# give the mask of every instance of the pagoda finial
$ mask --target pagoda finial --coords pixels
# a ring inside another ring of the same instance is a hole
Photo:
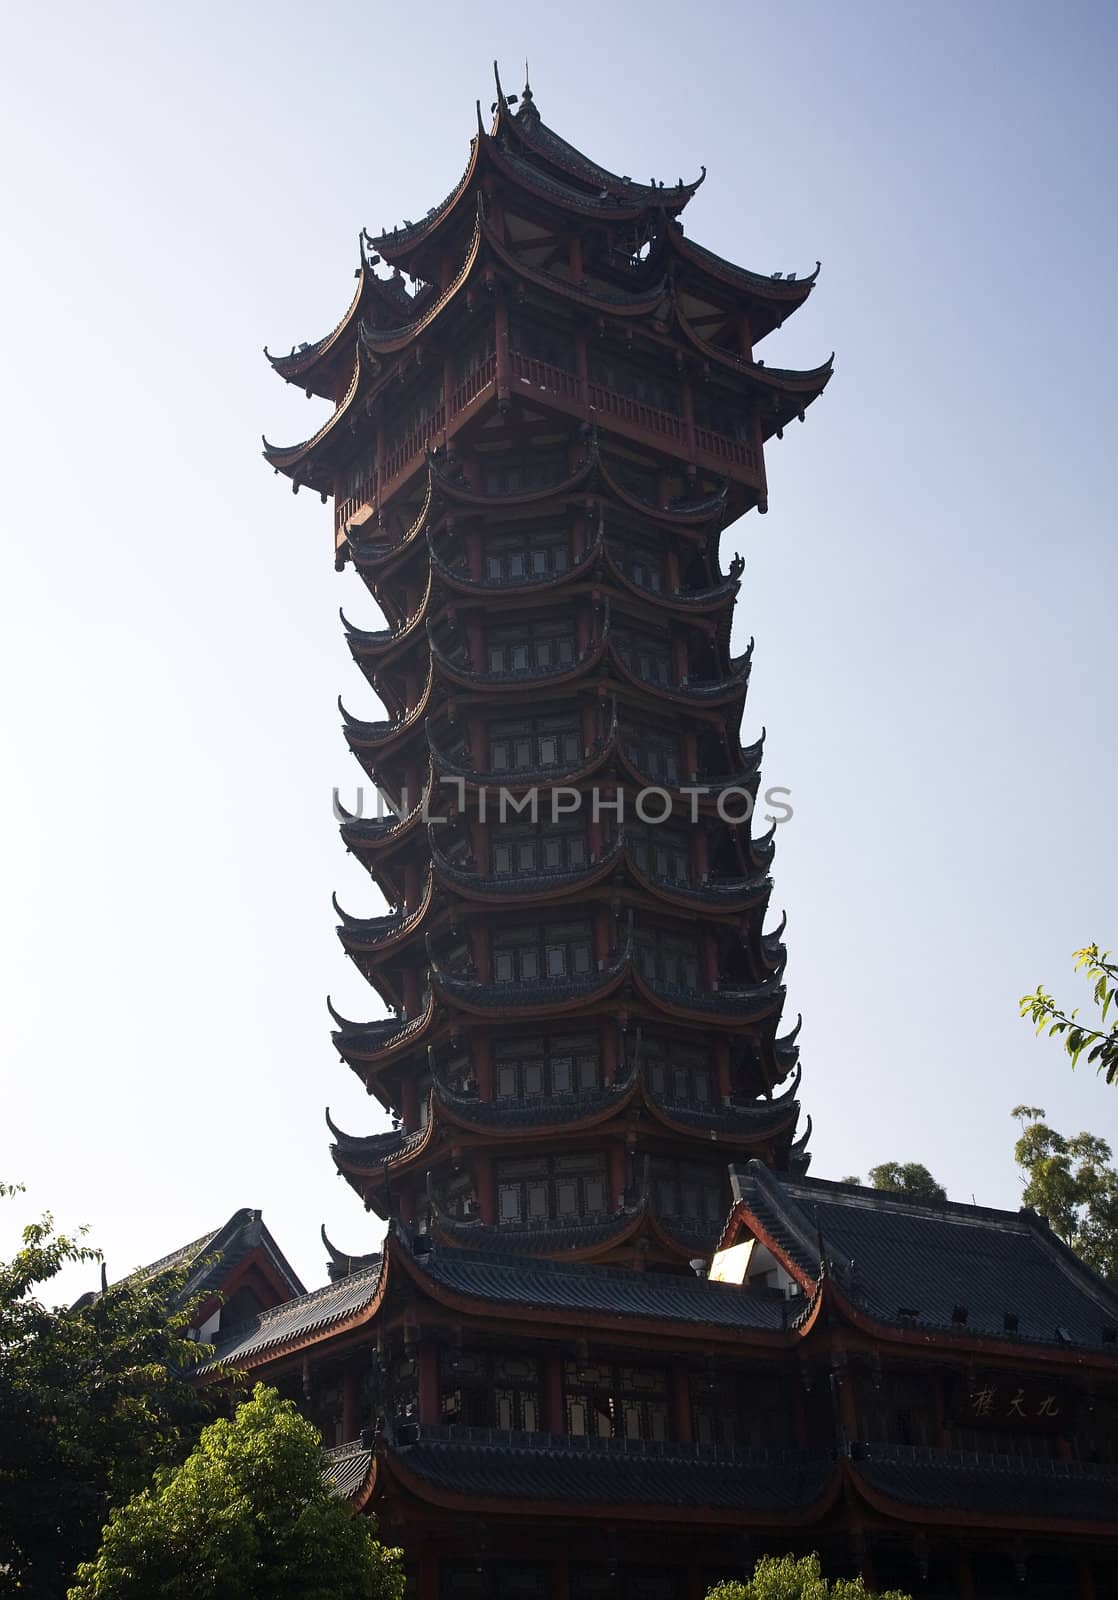
[[[529,76],[529,65],[527,59],[525,61],[525,80],[521,98],[523,103],[532,103],[533,99]]]

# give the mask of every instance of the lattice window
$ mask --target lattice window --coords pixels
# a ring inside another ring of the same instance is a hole
[[[544,717],[493,723],[490,736],[490,766],[493,771],[510,773],[550,768],[568,769],[576,765],[582,754],[582,739],[577,717]]]
[[[493,976],[496,983],[533,982],[542,980],[556,982],[587,976],[594,970],[591,929],[587,923],[547,927],[523,928],[497,932],[494,938],[493,957]]]
[[[600,1080],[600,1067],[597,1041],[593,1037],[559,1035],[499,1044],[495,1057],[497,1099],[518,1100],[559,1097],[598,1088]]]
[[[605,1155],[600,1152],[581,1152],[573,1155],[502,1160],[497,1162],[498,1216],[500,1224],[511,1226],[534,1222],[576,1220],[607,1214],[608,1198]]]

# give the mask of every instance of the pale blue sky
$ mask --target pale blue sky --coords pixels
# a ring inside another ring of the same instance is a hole
[[[308,1282],[322,1281],[321,1220],[343,1249],[370,1249],[378,1226],[332,1170],[321,1108],[355,1133],[374,1128],[374,1105],[331,1050],[324,996],[355,1017],[378,1006],[335,942],[329,896],[371,914],[377,896],[335,837],[329,790],[359,776],[337,729],[336,693],[359,713],[375,707],[344,647],[335,610],[376,625],[357,579],[333,573],[329,511],[265,469],[258,442],[306,437],[322,410],[276,380],[259,352],[324,334],[349,303],[359,230],[420,215],[456,181],[496,54],[516,90],[526,55],[543,117],[614,170],[672,179],[710,169],[686,220],[692,236],[759,271],[824,269],[811,303],[761,349],[769,364],[813,366],[836,348],[836,377],[821,402],[770,451],[771,514],[741,521],[728,542],[749,560],[735,638],[757,637],[746,738],[768,724],[766,781],[791,788],[796,817],[779,832],[776,907],[788,906],[790,1016],[803,1009],[804,1106],[815,1116],[814,1172],[835,1177],[887,1158],[925,1160],[956,1197],[1016,1206],[1010,1106],[1042,1103],[1058,1126],[1115,1135],[1118,1095],[1029,1035],[1015,999],[1040,979],[1071,994],[1070,951],[1091,938],[1118,945],[1113,830],[1118,801],[1114,729],[1115,176],[1117,11],[1105,4],[507,4],[6,7],[3,16],[4,582],[0,592],[4,748],[0,1171],[70,1223],[88,1219],[118,1273],[256,1204]]]

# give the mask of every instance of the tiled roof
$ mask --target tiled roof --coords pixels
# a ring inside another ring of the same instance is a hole
[[[868,1488],[891,1499],[914,1506],[1026,1518],[1064,1518],[1113,1524],[1118,1506],[1118,1467],[1015,1456],[977,1456],[961,1451],[922,1451],[917,1448],[881,1447],[886,1459],[874,1459],[874,1448],[870,1446],[870,1458],[856,1463],[854,1471]]]
[[[488,1253],[515,1255],[544,1253],[551,1254],[567,1250],[578,1250],[600,1245],[627,1231],[633,1220],[632,1212],[615,1216],[569,1222],[544,1222],[531,1226],[487,1225],[477,1220],[461,1222],[447,1215],[438,1215],[434,1227],[436,1234],[460,1243],[467,1248],[478,1247]]]
[[[610,1109],[627,1094],[631,1081],[627,1079],[618,1084],[566,1096],[540,1097],[523,1100],[502,1100],[484,1101],[477,1097],[458,1094],[440,1085],[437,1092],[440,1100],[452,1113],[456,1111],[474,1125],[498,1128],[546,1127],[579,1121]]]
[[[528,1306],[542,1310],[568,1310],[730,1328],[778,1331],[783,1327],[788,1301],[761,1293],[743,1293],[736,1287],[696,1278],[557,1262],[508,1259],[451,1248],[434,1250],[419,1258],[421,1270],[432,1282],[454,1292],[493,1303]]]
[[[373,1453],[370,1447],[360,1442],[356,1442],[321,1451],[321,1466],[323,1479],[329,1482],[339,1496],[347,1498],[360,1489],[367,1479],[372,1462]]]
[[[214,1357],[202,1370],[225,1364],[234,1364],[251,1356],[260,1356],[273,1348],[340,1323],[372,1302],[378,1290],[383,1264],[378,1264],[263,1313],[219,1334],[216,1340]]]
[[[128,1279],[143,1282],[166,1272],[185,1272],[187,1276],[182,1293],[186,1297],[221,1288],[237,1265],[255,1249],[261,1248],[293,1296],[305,1294],[304,1286],[286,1260],[262,1219],[262,1213],[258,1209],[240,1208],[221,1226],[206,1233],[129,1275]],[[96,1297],[87,1293],[77,1304],[87,1303]]]
[[[814,1277],[820,1269],[820,1238],[829,1264],[845,1292],[880,1322],[897,1323],[901,1309],[917,1312],[914,1325],[1008,1340],[1072,1345],[1100,1349],[1104,1327],[1118,1326],[1118,1297],[1053,1236],[1036,1215],[951,1203],[923,1204],[900,1195],[818,1180],[780,1178],[755,1161],[731,1170],[734,1190],[776,1244],[805,1272]],[[1017,1318],[1015,1333],[1005,1331],[1006,1314]]]
[[[455,1427],[415,1426],[402,1428],[388,1447],[411,1473],[443,1491],[514,1499],[606,1504],[622,1502],[680,1508],[752,1509],[772,1511],[804,1509],[820,1499],[835,1476],[836,1465],[828,1456],[781,1452],[721,1452],[696,1446],[633,1445],[623,1440],[595,1440]]]

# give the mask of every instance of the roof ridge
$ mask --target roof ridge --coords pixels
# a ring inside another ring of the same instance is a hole
[[[941,1219],[946,1217],[961,1221],[998,1220],[1014,1225],[1016,1231],[1028,1231],[1029,1224],[1022,1208],[1015,1210],[980,1205],[957,1200],[934,1201],[892,1190],[879,1190],[867,1185],[846,1184],[838,1180],[819,1178],[787,1178],[780,1176],[778,1180],[787,1189],[802,1191],[794,1197],[805,1201],[813,1196],[820,1198],[829,1195],[837,1199],[845,1198],[856,1204],[861,1202],[864,1208],[895,1209]]]

